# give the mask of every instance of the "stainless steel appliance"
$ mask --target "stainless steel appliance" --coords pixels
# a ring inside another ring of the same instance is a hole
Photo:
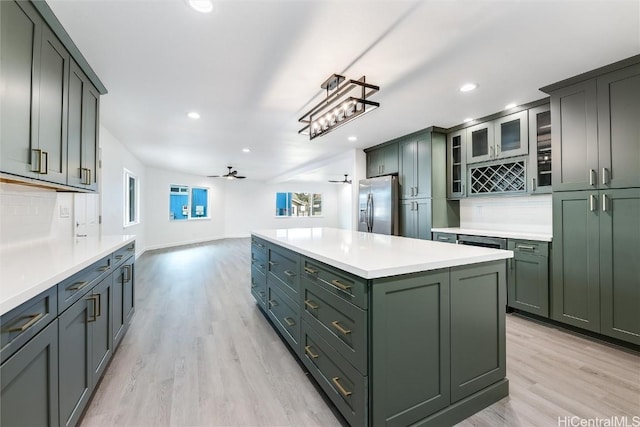
[[[458,244],[462,244],[467,245],[484,247],[496,249],[500,249],[507,250],[507,239],[494,237],[477,236],[469,235],[458,235]]]
[[[389,175],[389,176],[378,177],[359,181],[359,218],[358,231],[370,232],[374,233],[392,235],[398,235],[399,231],[398,222],[398,181],[396,176]]]

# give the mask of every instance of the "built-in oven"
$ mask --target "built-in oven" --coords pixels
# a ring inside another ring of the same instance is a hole
[[[458,239],[457,243],[466,245],[477,246],[495,249],[500,249],[507,250],[507,239],[503,238],[481,236],[465,235],[458,235]]]

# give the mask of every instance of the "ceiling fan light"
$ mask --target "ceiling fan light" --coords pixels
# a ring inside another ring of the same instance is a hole
[[[190,7],[198,12],[203,13],[208,13],[212,12],[213,8],[213,4],[211,0],[188,0],[188,4]]]

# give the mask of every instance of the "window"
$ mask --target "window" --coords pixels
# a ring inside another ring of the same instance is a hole
[[[134,225],[139,223],[139,184],[138,177],[128,170],[124,168],[124,193],[125,197],[124,210],[124,227]]]
[[[179,185],[170,185],[170,220],[179,220],[203,218],[209,218],[208,199],[208,188],[195,187],[191,188],[187,186]]]
[[[276,195],[276,216],[280,217],[284,216],[289,217],[293,216],[300,217],[305,216],[310,217],[322,215],[322,195],[317,193],[292,193],[278,192]]]

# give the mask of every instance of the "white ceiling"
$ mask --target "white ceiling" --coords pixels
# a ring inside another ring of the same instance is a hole
[[[229,164],[249,178],[271,180],[339,156],[348,149],[368,147],[431,125],[451,128],[467,117],[478,118],[501,110],[508,102],[526,103],[546,96],[538,88],[589,70],[640,53],[640,0],[561,1],[527,0],[518,1],[288,0],[215,0],[214,12],[202,15],[190,9],[183,0],[81,0],[47,0],[52,9],[108,89],[101,102],[102,124],[146,165],[201,175],[223,174]],[[354,79],[366,75],[368,81],[382,88],[372,99],[382,103],[380,108],[329,134],[311,141],[297,133],[301,126],[297,119],[324,96],[319,86],[332,73],[340,73]],[[320,169],[312,166],[319,179],[341,179],[351,162],[332,161]],[[457,89],[465,82],[476,82],[480,87],[471,93],[462,93]],[[195,121],[186,117],[188,111],[198,111],[202,118]],[[358,137],[356,143],[346,140],[351,135]],[[245,147],[252,149],[248,155],[240,150]]]

